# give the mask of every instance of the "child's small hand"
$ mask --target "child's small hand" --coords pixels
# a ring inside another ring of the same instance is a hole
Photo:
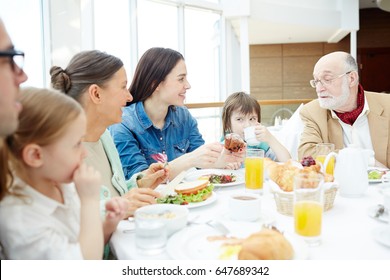
[[[125,218],[126,216],[127,211],[129,207],[129,203],[125,198],[119,197],[114,197],[107,201],[105,205],[106,211],[106,222],[111,221],[109,222],[115,224],[115,228],[119,221]]]
[[[255,128],[255,131],[256,139],[261,142],[270,142],[270,140],[273,136],[272,135],[269,131],[265,126],[261,124],[257,124]]]
[[[94,199],[99,199],[100,190],[101,186],[101,176],[99,172],[92,167],[88,166],[83,162],[75,171],[73,176],[73,180],[75,184],[78,193],[81,200],[90,198],[96,200]]]
[[[128,201],[124,198],[120,197],[113,197],[108,201],[106,202],[105,207],[106,211],[106,215],[105,219],[103,223],[104,239],[106,244],[109,240],[112,234],[116,229],[119,222],[125,218],[126,218],[129,205]]]

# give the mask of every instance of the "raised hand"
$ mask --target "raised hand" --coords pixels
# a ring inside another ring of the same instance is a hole
[[[166,164],[161,162],[157,162],[159,163],[152,163],[147,170],[146,170],[142,172],[144,176],[139,180],[137,181],[139,189],[140,188],[149,188],[154,189],[160,184],[164,182],[168,179],[169,175],[169,165]]]

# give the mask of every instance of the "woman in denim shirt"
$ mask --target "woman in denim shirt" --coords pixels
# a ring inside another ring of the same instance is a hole
[[[103,185],[99,194],[102,206],[112,197],[124,196],[129,202],[127,216],[133,215],[135,210],[143,206],[156,203],[155,198],[161,195],[153,189],[167,179],[168,171],[161,163],[147,166],[143,174],[136,174],[128,180],[125,179],[117,150],[107,129],[110,124],[119,123],[122,119],[122,109],[132,97],[127,88],[127,76],[123,63],[119,58],[103,52],[94,50],[80,52],[74,56],[65,69],[54,65],[50,70],[52,86],[78,101],[86,112],[87,120],[87,132],[82,141],[88,152],[84,162],[98,170],[102,177]],[[109,238],[115,228],[104,226],[105,235]],[[102,215],[105,215],[103,206],[102,208]]]
[[[242,155],[231,155],[225,151],[222,144],[217,142],[206,145],[197,127],[197,122],[184,105],[187,90],[191,88],[187,78],[187,71],[183,56],[179,52],[165,48],[152,48],[145,52],[138,64],[129,90],[134,98],[124,110],[122,123],[114,125],[109,128],[120,156],[125,176],[129,178],[135,173],[146,169],[154,160],[152,154],[162,153],[166,154],[169,161],[170,171],[170,178],[173,178],[179,173],[192,167],[203,168],[224,168],[229,162],[242,160]]]
[[[251,126],[255,126],[255,132],[256,138],[259,142],[259,144],[255,146],[248,146],[248,148],[253,148],[262,149],[264,152],[264,157],[279,161],[284,162],[291,158],[291,157],[288,151],[269,131],[265,126],[261,124],[261,111],[260,106],[256,99],[243,92],[237,92],[230,95],[225,101],[222,113],[222,122],[224,135],[228,133],[235,133],[240,135],[244,140],[244,128]]]

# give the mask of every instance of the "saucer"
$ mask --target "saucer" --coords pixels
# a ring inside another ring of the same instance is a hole
[[[375,217],[378,207],[378,205],[375,205],[368,208],[368,215],[372,218],[376,220],[381,222],[388,223],[389,221],[389,213],[386,209],[385,212],[383,214],[377,217]]]
[[[257,219],[253,221],[251,221],[252,223],[269,224],[274,224],[276,220],[276,216],[266,211],[262,211],[260,217]],[[238,221],[232,220],[229,215],[229,213],[224,213],[223,215],[222,213],[222,218],[227,221],[238,222],[240,221]]]
[[[373,230],[374,239],[383,245],[390,247],[390,226],[386,226],[388,227],[380,227]]]

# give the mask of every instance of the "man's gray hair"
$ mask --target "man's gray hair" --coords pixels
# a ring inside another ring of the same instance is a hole
[[[358,68],[356,60],[355,60],[351,54],[347,54],[345,61],[345,71],[354,71],[358,72]]]

